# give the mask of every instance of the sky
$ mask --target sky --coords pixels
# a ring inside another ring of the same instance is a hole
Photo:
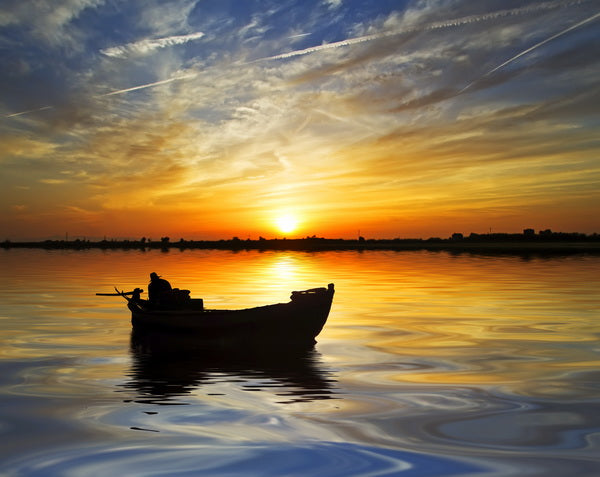
[[[408,238],[447,237],[454,233],[520,232],[524,229],[600,233],[600,4],[595,0],[530,1],[506,0],[2,0],[0,12],[0,239],[17,241],[56,238],[200,239],[321,236],[331,238]]]

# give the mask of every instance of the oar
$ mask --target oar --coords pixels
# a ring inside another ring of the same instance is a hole
[[[135,292],[132,291],[128,292],[119,292],[117,289],[117,293],[96,293],[96,296],[118,296],[131,295]]]
[[[120,296],[124,298],[129,304],[137,304],[140,299],[140,294],[144,291],[140,288],[136,288],[135,290],[128,292],[119,291],[116,286],[114,288],[117,293],[96,293],[96,295],[101,296]],[[133,295],[133,297],[129,299],[128,295]]]

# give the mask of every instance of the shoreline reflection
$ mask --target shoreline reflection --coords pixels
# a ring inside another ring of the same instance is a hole
[[[131,401],[144,404],[175,405],[190,404],[189,398],[196,389],[227,383],[234,383],[243,391],[269,391],[281,398],[278,403],[285,404],[330,399],[335,399],[337,381],[330,370],[325,369],[313,344],[293,346],[286,344],[250,343],[209,343],[184,335],[132,331],[130,342],[132,365],[128,374],[129,380],[121,386],[135,391],[137,396]],[[221,395],[217,389],[214,393],[205,388],[209,396]]]

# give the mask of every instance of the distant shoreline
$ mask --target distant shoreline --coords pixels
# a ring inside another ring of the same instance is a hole
[[[55,249],[84,250],[88,249],[121,250],[148,250],[157,249],[165,251],[172,249],[184,250],[189,249],[248,250],[337,251],[345,250],[436,251],[463,253],[554,254],[600,254],[600,235],[554,233],[536,234],[487,234],[483,235],[473,234],[467,237],[457,234],[447,239],[434,238],[424,239],[366,239],[362,238],[353,240],[320,238],[315,236],[299,239],[276,239],[242,240],[236,237],[228,240],[180,240],[173,243],[166,237],[157,242],[144,239],[138,241],[122,240],[109,240],[93,241],[76,239],[71,241],[65,240],[49,240],[34,242],[13,242],[8,240],[0,243],[0,247],[5,249],[20,248]]]

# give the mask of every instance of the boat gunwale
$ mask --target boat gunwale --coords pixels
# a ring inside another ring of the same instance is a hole
[[[144,315],[164,316],[173,315],[179,316],[213,314],[221,313],[226,314],[231,313],[258,312],[263,309],[285,306],[313,306],[318,304],[324,300],[328,300],[328,306],[330,306],[335,292],[334,286],[331,282],[326,289],[325,287],[300,291],[293,291],[291,294],[292,299],[284,303],[277,303],[237,309],[220,309],[195,308],[187,308],[183,306],[179,308],[161,309],[147,309],[143,307],[141,303],[132,299],[127,299],[128,303],[128,308],[134,313]],[[303,303],[293,300],[295,295],[300,296],[307,302]]]

